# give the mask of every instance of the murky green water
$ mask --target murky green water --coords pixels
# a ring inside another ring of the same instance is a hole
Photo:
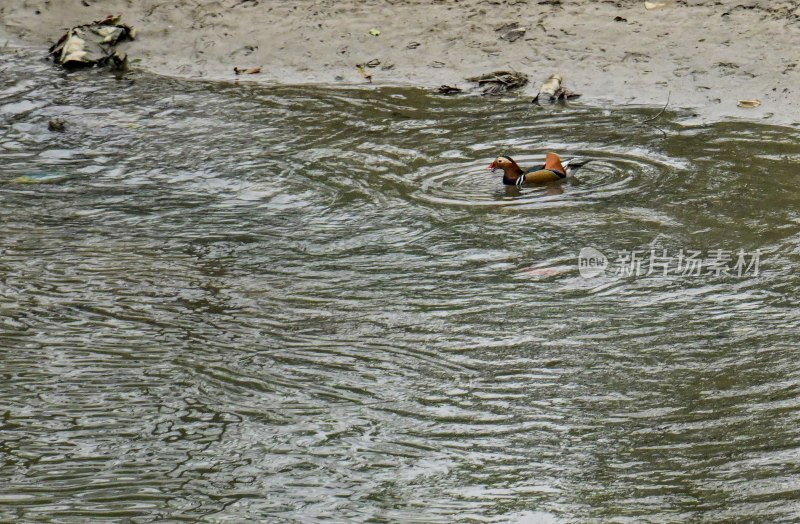
[[[569,107],[537,110],[522,100],[490,102],[480,98],[441,98],[414,89],[338,90],[210,84],[131,74],[120,80],[90,72],[65,75],[23,52],[4,51],[0,88],[0,520],[25,522],[271,521],[380,522],[784,522],[800,520],[800,315],[797,308],[800,255],[800,131],[745,123],[693,125],[688,114],[668,113],[659,120],[662,131],[639,123],[659,109]],[[549,150],[594,158],[572,184],[507,192],[485,168],[494,155],[506,153],[529,165]],[[701,275],[648,270],[651,250],[675,263],[681,250],[702,252]],[[609,256],[605,277],[583,278],[578,271],[578,252],[589,245]],[[716,275],[708,259],[719,249],[731,252],[730,275]],[[639,274],[619,275],[625,255],[637,250],[643,259]],[[64,134],[46,130],[54,116],[67,122]],[[740,276],[733,269],[740,249],[749,263]],[[55,176],[49,183],[21,183],[15,178]]]

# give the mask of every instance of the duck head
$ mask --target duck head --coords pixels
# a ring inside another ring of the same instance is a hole
[[[498,156],[493,162],[489,164],[488,169],[492,170],[493,172],[498,169],[502,169],[505,175],[515,177],[522,173],[522,169],[518,165],[510,156]]]

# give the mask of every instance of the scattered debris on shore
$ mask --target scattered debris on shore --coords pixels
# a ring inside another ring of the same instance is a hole
[[[116,47],[121,42],[135,40],[136,30],[121,22],[121,16],[110,16],[103,19],[71,28],[49,50],[49,54],[56,63],[66,68],[72,68],[101,66],[109,66],[113,69],[124,70],[127,66],[127,55],[117,51]]]
[[[563,85],[564,80],[562,75],[558,74],[553,74],[544,82],[538,93],[531,102],[541,104],[544,99],[551,102],[576,98],[582,96],[566,88]]]
[[[467,81],[476,82],[482,90],[482,94],[491,96],[496,95],[500,95],[508,91],[520,88],[524,86],[528,83],[528,75],[514,71],[496,71],[491,73],[467,78]]]
[[[526,74],[511,70],[512,71],[498,71],[478,76],[467,78],[467,81],[478,83],[477,88],[481,90],[483,95],[498,95],[526,86],[529,80]],[[533,101],[535,103],[546,101],[554,102],[577,98],[582,95],[565,88],[563,75],[553,73],[543,84]],[[448,95],[463,93],[462,89],[454,86],[444,84],[435,89],[438,94]]]

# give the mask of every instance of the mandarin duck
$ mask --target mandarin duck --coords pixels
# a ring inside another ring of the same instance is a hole
[[[580,167],[586,164],[590,160],[582,160],[572,159],[562,163],[559,154],[551,152],[546,155],[545,164],[524,170],[510,156],[499,156],[487,167],[494,172],[498,169],[502,169],[504,173],[503,178],[503,185],[521,186],[527,184],[540,184],[564,179],[571,175]]]

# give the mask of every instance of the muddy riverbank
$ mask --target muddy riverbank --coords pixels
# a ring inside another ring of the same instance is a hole
[[[693,108],[704,118],[742,117],[775,123],[800,123],[800,57],[796,44],[800,39],[800,9],[791,2],[756,0],[729,1],[591,2],[577,0],[509,1],[467,0],[449,2],[304,0],[283,4],[253,0],[165,3],[149,0],[131,4],[123,0],[93,1],[8,0],[0,10],[5,37],[43,47],[55,41],[66,27],[119,13],[137,29],[139,38],[128,49],[133,66],[163,74],[192,78],[235,80],[234,67],[262,67],[262,73],[246,77],[247,81],[353,85],[367,82],[355,65],[371,62],[375,67],[367,69],[374,84],[436,86],[449,83],[468,88],[466,77],[500,68],[511,68],[530,74],[532,82],[525,91],[532,95],[548,74],[563,73],[569,86],[591,103],[663,105],[669,96],[670,106]],[[748,109],[736,107],[740,99],[760,99],[762,106]]]

